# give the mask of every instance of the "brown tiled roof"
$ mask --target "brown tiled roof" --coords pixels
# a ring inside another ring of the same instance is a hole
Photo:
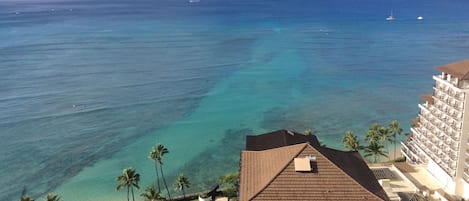
[[[324,147],[317,147],[324,156],[325,156],[339,168],[350,176],[354,180],[367,190],[367,191],[372,193],[379,197],[383,200],[389,200],[385,192],[380,185],[376,179],[373,173],[369,168],[362,156],[356,151],[346,152],[332,149]]]
[[[381,200],[389,200],[384,191],[365,164],[366,169],[360,170],[353,166],[341,168],[336,164],[346,164],[357,159],[356,157],[347,158],[343,157],[335,163],[312,146],[306,143],[283,147],[261,151],[243,151],[241,159],[241,168],[239,197],[240,201],[254,200],[264,200],[268,201],[283,200],[293,201],[298,200]],[[310,172],[296,172],[293,158],[298,157],[305,157],[310,155],[316,156],[316,171]],[[377,192],[373,192],[363,186],[363,183],[370,183],[374,185]],[[353,171],[357,178],[367,176],[366,181],[360,182],[348,174]],[[348,168],[351,171],[343,171]],[[361,172],[370,172],[364,174]]]
[[[412,126],[417,127],[419,126],[419,123],[420,121],[418,117],[414,118],[411,120],[411,122]]]
[[[389,200],[384,191],[363,159],[358,152],[345,152],[327,148],[321,147],[317,139],[314,135],[310,135],[309,140],[305,143],[289,145],[282,137],[286,132],[282,130],[266,134],[268,138],[263,135],[257,136],[260,139],[269,139],[274,145],[280,145],[282,141],[284,145],[270,149],[262,149],[269,146],[265,143],[248,146],[246,148],[256,148],[262,151],[243,151],[241,157],[240,193],[239,194],[241,201],[254,200]],[[309,172],[296,172],[294,165],[294,158],[299,157],[304,157],[309,155],[313,155],[317,157],[317,171]],[[299,135],[290,135],[300,138],[305,135],[297,134]],[[298,140],[291,140],[288,142],[298,142]],[[247,139],[253,140],[256,136]],[[279,136],[276,141],[275,135]]]
[[[246,150],[256,151],[257,150],[265,150],[303,143],[307,143],[320,152],[329,160],[369,191],[377,195],[385,200],[388,199],[384,191],[376,180],[373,174],[366,164],[365,162],[358,152],[346,152],[323,147],[320,144],[316,136],[314,135],[305,135],[285,130],[279,130],[273,132],[255,136],[248,136],[246,141]]]
[[[240,200],[249,200],[269,184],[293,159],[305,146],[305,144],[299,144],[286,147],[278,148],[262,151],[242,151],[241,167],[242,166],[241,170],[242,174],[240,180]]]
[[[444,66],[440,66],[436,68],[441,71],[449,74],[458,78],[459,79],[464,80],[469,79],[469,60],[465,60],[454,63],[448,64]]]
[[[421,98],[426,101],[430,103],[430,104],[434,104],[433,94],[424,94],[426,95],[422,95]]]

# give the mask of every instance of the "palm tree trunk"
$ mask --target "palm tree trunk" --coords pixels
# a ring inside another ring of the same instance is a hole
[[[389,153],[389,148],[388,143],[390,142],[386,141],[385,144],[387,153],[388,152]],[[389,155],[388,155],[387,159],[389,160]]]
[[[183,198],[185,201],[185,192],[184,187],[182,187],[183,194]]]
[[[134,191],[132,186],[131,190],[133,201],[135,201],[134,195]]]
[[[161,192],[159,176],[157,163],[155,160],[155,170],[157,177],[157,182],[158,192],[160,193]]]
[[[164,174],[163,173],[162,164],[160,164],[160,169],[162,177],[163,182],[165,186],[168,196],[169,200],[172,200],[170,194],[169,190],[167,186],[167,184],[165,180]]]
[[[127,186],[127,200],[130,201],[129,195],[131,193],[129,192],[130,188],[131,187]]]
[[[396,154],[397,156],[396,152],[397,148],[396,133],[393,134],[394,142],[395,147],[394,145],[395,148],[394,151],[394,162],[396,159]]]

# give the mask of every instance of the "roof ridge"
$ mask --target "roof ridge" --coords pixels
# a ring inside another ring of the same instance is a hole
[[[279,172],[278,172],[261,188],[260,189],[258,192],[246,200],[251,200],[258,196],[261,192],[269,186],[275,178],[277,178],[280,173],[282,173],[285,168],[287,168],[291,161],[303,151],[309,144],[307,143],[299,143],[301,144],[289,145],[292,146],[298,146],[302,145],[303,147],[300,149],[294,154],[293,155],[294,157],[290,160],[281,168]],[[282,148],[288,147],[290,146],[285,146],[283,147],[279,147]]]
[[[374,193],[370,191],[357,181],[350,175],[341,168],[338,166],[333,162],[326,156],[318,150],[319,154],[321,154],[323,156],[338,169],[343,173],[349,177],[352,181],[353,182],[357,184],[367,192],[371,194],[379,199],[383,200],[384,199]],[[330,149],[336,151],[341,151],[339,150],[338,150]],[[341,152],[348,153],[344,151],[343,151]],[[348,152],[351,153],[353,153],[352,152]],[[356,151],[352,151],[354,152]],[[368,168],[368,165],[367,166]]]

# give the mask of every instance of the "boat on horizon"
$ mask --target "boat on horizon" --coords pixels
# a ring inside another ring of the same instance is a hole
[[[393,13],[392,10],[390,16],[389,15],[386,19],[386,21],[392,21],[396,19],[393,17]]]

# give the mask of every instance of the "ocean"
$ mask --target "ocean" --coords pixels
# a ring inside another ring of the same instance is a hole
[[[436,66],[469,58],[469,2],[464,0],[441,1],[435,0],[404,1],[364,0],[202,0],[194,4],[186,0],[0,0],[0,158],[0,200],[14,201],[24,192],[40,200],[48,192],[58,193],[64,201],[125,200],[125,192],[116,192],[117,178],[125,167],[134,167],[141,175],[139,195],[146,186],[155,182],[153,162],[147,158],[150,149],[158,143],[164,144],[171,152],[163,157],[165,176],[173,195],[182,194],[174,190],[175,176],[182,172],[187,175],[192,185],[187,192],[196,192],[214,187],[219,176],[238,170],[240,151],[244,148],[245,136],[281,129],[288,129],[300,132],[310,128],[327,147],[342,149],[342,136],[349,129],[362,138],[372,123],[377,122],[386,125],[392,120],[397,119],[405,131],[409,132],[410,120],[417,115],[421,94],[431,93]],[[396,21],[384,21],[392,11]],[[425,20],[417,21],[417,16],[423,16]]]

